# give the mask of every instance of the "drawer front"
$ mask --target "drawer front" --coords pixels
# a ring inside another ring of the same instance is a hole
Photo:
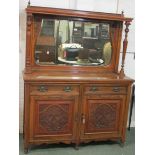
[[[58,94],[60,95],[64,93],[67,94],[79,94],[79,86],[77,85],[67,85],[63,84],[65,85],[53,84],[33,84],[35,85],[31,85],[30,88],[30,93],[31,95],[40,94],[45,94],[43,95],[51,93],[54,94]]]
[[[126,94],[127,92],[127,87],[113,85],[111,86],[96,85],[88,85],[90,86],[85,86],[84,89],[84,94]]]

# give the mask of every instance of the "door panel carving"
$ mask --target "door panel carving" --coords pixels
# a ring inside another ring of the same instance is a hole
[[[30,135],[32,139],[45,138],[45,139],[49,137],[54,138],[56,134],[58,139],[63,139],[74,139],[75,136],[76,122],[74,122],[76,107],[77,109],[77,97],[73,98],[72,96],[65,98],[56,98],[51,96],[50,98],[47,96],[31,96],[31,108],[30,106],[31,111],[30,116],[31,114],[30,127],[34,130],[31,130]]]
[[[118,126],[118,122],[120,110],[120,100],[104,100],[89,99],[91,100],[87,100],[87,108],[88,112],[86,114],[86,120],[87,118],[86,124],[86,128],[85,130],[89,132],[105,131],[116,131]]]
[[[54,105],[42,104],[40,105],[39,106],[39,125],[43,128],[47,130],[47,131],[51,133],[54,132],[60,132],[65,131],[66,127],[67,128],[69,121],[69,106],[68,104],[60,105]]]
[[[102,98],[98,95],[89,96],[85,96],[83,101],[85,104],[83,105],[82,114],[85,119],[84,123],[82,118],[83,125],[82,123],[81,128],[81,138],[84,139],[104,138],[111,136],[115,137],[119,137],[121,133],[122,125],[123,125],[122,120],[124,112],[125,104],[125,96],[117,95],[110,96],[106,95],[107,96],[102,96]]]
[[[46,134],[50,135],[57,134],[67,134],[72,133],[72,121],[70,116],[74,115],[73,114],[73,105],[74,105],[73,101],[67,100],[62,101],[60,100],[54,100],[50,99],[52,100],[42,100],[36,101],[35,105],[36,111],[35,120],[35,133],[38,134]]]
[[[116,118],[117,114],[116,110],[117,108],[115,103],[108,104],[102,103],[97,103],[95,104],[90,104],[89,114],[90,116],[90,120],[88,126],[91,126],[91,128],[101,129],[108,128],[114,128],[116,123]]]

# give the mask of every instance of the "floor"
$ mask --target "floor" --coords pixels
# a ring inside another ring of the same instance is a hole
[[[45,145],[37,146],[33,147],[29,152],[28,155],[134,155],[135,153],[135,131],[132,127],[130,131],[127,131],[127,138],[124,147],[121,147],[119,143],[115,142],[93,142],[88,144],[84,144],[80,145],[79,150],[75,150],[73,146],[72,145],[58,144]],[[23,142],[22,135],[20,135],[20,136],[19,155],[24,155],[23,150]]]

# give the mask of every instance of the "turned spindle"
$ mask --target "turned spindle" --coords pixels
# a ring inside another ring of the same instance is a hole
[[[129,28],[128,28],[130,24],[129,20],[128,22],[127,20],[125,23],[126,28],[125,29],[125,37],[123,43],[123,48],[122,61],[120,73],[120,76],[123,77],[125,76],[124,69],[124,65],[126,53],[128,42],[127,38],[128,36]]]

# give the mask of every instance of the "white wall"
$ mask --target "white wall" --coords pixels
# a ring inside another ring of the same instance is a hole
[[[31,5],[36,6],[52,7],[61,8],[68,8],[72,9],[85,10],[96,11],[114,13],[118,10],[118,14],[119,13],[123,10],[124,10],[126,16],[134,17],[134,0],[126,1],[128,0],[31,0]],[[19,76],[20,86],[19,91],[20,89],[19,100],[19,127],[21,133],[23,130],[23,110],[24,92],[23,85],[22,72],[24,68],[25,62],[25,53],[26,33],[26,16],[25,11],[24,11],[27,6],[27,4],[28,0],[19,0],[19,5],[20,31],[19,29],[20,35],[19,42],[20,48],[19,46],[20,66],[19,71],[20,75]],[[125,73],[129,76],[133,78],[135,77],[135,60],[133,59],[133,55],[127,53],[126,57],[125,68]],[[134,29],[134,20],[132,24],[129,28],[130,28],[129,39],[128,37],[129,42],[129,46],[128,47],[127,52],[135,52],[135,48]],[[132,122],[132,126],[134,126],[134,111],[133,113]]]
[[[118,12],[121,12],[121,10],[124,10],[125,16],[131,17],[134,18],[135,16],[135,5],[134,0],[119,0]],[[125,71],[126,75],[134,79],[135,79],[135,62],[134,55],[129,53],[126,54],[125,67]],[[135,18],[129,28],[128,39],[129,43],[128,44],[127,52],[135,52]],[[131,126],[135,126],[135,108],[133,108],[132,118],[131,125]],[[123,35],[124,37],[124,34]],[[121,61],[120,62],[121,64]]]

